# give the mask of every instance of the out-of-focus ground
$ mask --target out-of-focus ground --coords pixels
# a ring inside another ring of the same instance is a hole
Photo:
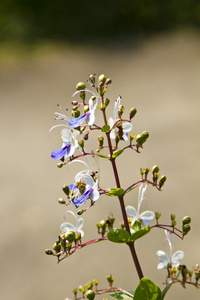
[[[57,203],[57,198],[64,196],[61,189],[64,184],[71,183],[78,169],[77,165],[58,169],[55,161],[50,158],[51,151],[60,147],[60,129],[55,129],[48,138],[48,129],[55,124],[53,115],[58,103],[64,108],[70,107],[75,86],[78,81],[85,81],[90,73],[105,74],[114,81],[108,90],[107,97],[113,102],[121,94],[127,117],[131,107],[135,106],[138,112],[133,121],[133,133],[140,133],[145,130],[149,131],[150,137],[140,155],[128,150],[126,155],[119,158],[118,164],[122,185],[126,187],[140,177],[139,168],[159,164],[161,174],[167,175],[168,180],[161,193],[150,186],[147,191],[148,207],[143,204],[142,210],[148,209],[162,212],[162,223],[170,222],[170,213],[176,213],[180,228],[182,216],[189,215],[192,219],[192,231],[183,241],[175,239],[174,251],[183,250],[186,256],[182,262],[192,269],[200,260],[199,216],[200,210],[200,190],[199,179],[200,161],[199,157],[200,149],[199,135],[200,121],[200,37],[198,33],[188,32],[153,37],[136,45],[108,47],[103,50],[93,47],[79,47],[67,46],[45,49],[31,55],[24,53],[22,59],[17,61],[5,53],[5,59],[0,68],[1,140],[1,192],[0,211],[1,245],[0,299],[4,300],[46,300],[61,299],[72,296],[72,289],[95,278],[100,278],[100,289],[107,285],[105,277],[109,272],[116,277],[115,285],[132,291],[138,285],[138,278],[128,250],[126,246],[106,242],[83,249],[57,265],[55,259],[44,254],[45,248],[51,248],[60,232],[59,227],[63,220],[65,208]],[[163,244],[165,236],[163,231],[155,229],[145,238],[137,241],[136,246],[145,276],[151,278],[163,289],[167,270],[157,270],[158,259],[155,254],[158,249],[169,251],[167,244]],[[103,197],[83,216],[85,220],[84,228],[85,234],[84,241],[97,237],[96,223],[105,217],[108,212],[112,211],[116,218],[116,227],[121,220],[118,199]],[[178,283],[170,291],[166,299],[199,299],[200,293],[196,288],[189,286],[184,290]],[[115,185],[108,162],[100,161],[102,171],[101,186],[107,187]],[[127,195],[126,204],[137,206],[137,189]],[[89,147],[97,148],[90,140]]]

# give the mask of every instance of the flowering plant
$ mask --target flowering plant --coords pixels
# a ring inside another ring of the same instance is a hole
[[[128,247],[139,278],[139,283],[134,292],[126,291],[118,287],[113,287],[114,276],[107,275],[108,288],[98,289],[98,280],[94,280],[72,291],[76,299],[85,298],[93,300],[95,296],[105,293],[110,293],[111,298],[129,300],[133,299],[163,300],[172,284],[181,283],[184,287],[187,283],[199,287],[200,268],[197,264],[193,272],[180,262],[184,257],[183,251],[176,251],[173,255],[174,238],[184,239],[190,230],[191,217],[187,216],[182,219],[182,226],[179,230],[177,226],[176,215],[172,214],[170,218],[170,224],[160,224],[161,213],[150,211],[140,212],[142,201],[146,200],[145,193],[149,185],[161,192],[166,180],[166,175],[159,176],[159,166],[152,166],[150,179],[150,168],[140,168],[140,179],[126,188],[122,187],[116,162],[118,157],[124,154],[128,148],[138,153],[143,149],[144,143],[149,139],[149,133],[145,131],[136,135],[132,133],[133,127],[131,123],[137,112],[136,108],[131,109],[128,118],[123,117],[125,107],[121,104],[122,96],[118,97],[114,103],[104,96],[112,81],[103,74],[98,77],[90,75],[88,82],[92,88],[88,90],[83,82],[79,82],[76,87],[76,91],[73,96],[82,99],[72,101],[72,118],[62,111],[56,114],[56,119],[65,122],[52,127],[49,131],[59,126],[66,127],[61,132],[62,145],[61,149],[52,151],[51,157],[59,161],[57,167],[61,168],[66,165],[70,165],[75,161],[85,168],[77,174],[69,185],[62,186],[65,198],[59,198],[59,203],[65,206],[71,205],[73,211],[67,210],[65,214],[66,221],[60,227],[61,231],[52,249],[46,249],[46,254],[56,257],[59,262],[70,256],[82,248],[101,241],[107,241],[124,244]],[[150,233],[155,227],[164,230],[169,247],[169,255],[160,249],[156,254],[160,261],[157,267],[159,269],[165,268],[167,272],[166,286],[163,291],[152,281],[144,276],[141,264],[136,253],[135,244],[137,240]],[[103,196],[117,197],[120,205],[122,220],[120,227],[114,227],[115,217],[111,214],[96,224],[99,237],[92,240],[83,241],[86,235],[82,230],[84,222],[81,216]],[[111,163],[115,181],[115,187],[109,188],[103,187],[100,182],[100,159],[106,159]],[[137,209],[131,206],[125,207],[125,199],[128,193],[135,188],[139,188]],[[88,152],[85,145],[89,136],[95,131],[101,134],[97,137],[98,145],[97,150]],[[97,111],[102,114],[103,126],[95,124]],[[107,108],[110,104],[114,106],[113,117],[107,118]],[[75,218],[75,226],[67,221],[66,213],[71,213]],[[82,293],[78,298],[78,290]],[[88,101],[86,95],[90,96]]]

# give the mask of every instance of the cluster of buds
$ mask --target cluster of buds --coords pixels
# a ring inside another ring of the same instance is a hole
[[[152,176],[153,182],[156,186],[158,184],[159,188],[160,189],[161,189],[165,182],[167,178],[165,175],[162,175],[161,178],[159,172],[158,174],[159,170],[159,167],[156,165],[152,167]],[[160,177],[159,182],[158,182],[158,178]]]
[[[139,148],[142,148],[144,143],[145,143],[149,136],[149,133],[146,131],[142,132],[142,133],[137,135],[136,138],[136,147],[138,152],[139,152]]]
[[[97,75],[93,74],[89,76],[89,80],[88,80],[91,86],[91,87],[96,88],[97,92],[101,95],[102,95],[106,92],[107,88],[107,84],[108,85],[112,82],[110,78],[105,78],[107,77],[103,74],[101,74],[98,78],[98,87],[96,83],[97,82],[96,77],[96,76]]]
[[[147,176],[150,170],[149,168],[140,168],[140,170],[141,178],[147,180]]]
[[[95,298],[95,294],[96,294],[99,281],[98,279],[94,279],[94,280],[89,282],[85,284],[85,286],[80,285],[78,288],[73,289],[73,292],[75,300],[77,299],[78,290],[82,293],[82,297],[80,298],[86,298],[90,300],[93,300]],[[94,287],[94,291],[93,289]]]
[[[183,236],[185,236],[191,229],[190,225],[189,225],[191,222],[191,218],[189,216],[185,216],[182,220],[182,228]]]
[[[174,229],[177,224],[176,217],[176,215],[175,214],[171,214],[170,218],[171,216],[171,225],[173,228]]]
[[[97,228],[98,230],[98,234],[101,234],[102,238],[103,236],[104,238],[105,234],[109,228],[113,228],[113,226],[115,219],[113,215],[112,214],[108,214],[107,218],[105,219],[107,220],[101,220],[100,222],[96,223]]]

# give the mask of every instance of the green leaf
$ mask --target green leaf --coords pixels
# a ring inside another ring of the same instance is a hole
[[[109,157],[104,155],[98,154],[96,153],[97,156],[102,158],[111,159]]]
[[[101,129],[102,132],[108,133],[110,130],[110,126],[108,125],[104,125]]]
[[[137,187],[139,185],[136,185],[132,187],[127,190],[126,190],[125,194],[129,193],[131,191]]]
[[[124,189],[118,188],[111,188],[110,191],[105,195],[110,196],[122,196],[124,193]]]
[[[161,291],[159,287],[153,282],[150,280],[146,278],[142,278],[135,291],[134,298],[134,300],[161,300]]]
[[[115,150],[113,153],[112,158],[115,158],[123,153],[124,150],[122,149],[120,150]]]
[[[108,240],[112,241],[110,242],[121,243],[126,243],[130,241],[130,235],[127,231],[123,229],[112,228],[108,230],[107,236]]]
[[[150,227],[148,226],[144,228],[141,229],[141,221],[140,223],[137,219],[131,227],[131,234],[130,241],[134,242],[136,240],[140,238],[150,232]]]
[[[120,300],[130,300],[134,298],[121,291],[118,292],[114,292],[110,293],[110,296],[115,299]],[[129,291],[130,294],[134,295],[134,291]]]

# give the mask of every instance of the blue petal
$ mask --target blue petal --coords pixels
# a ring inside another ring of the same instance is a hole
[[[66,153],[68,148],[69,148],[71,144],[70,143],[68,144],[61,149],[59,150],[54,150],[51,155],[52,158],[58,160],[59,160],[64,157]]]
[[[84,204],[88,198],[92,190],[93,189],[88,189],[90,190],[87,190],[84,194],[73,200],[73,204],[76,206],[79,206]]]
[[[87,114],[82,115],[81,117],[77,118],[73,118],[68,122],[68,126],[72,127],[73,128],[79,127],[84,121],[87,116]]]
[[[71,185],[68,185],[69,190],[74,192],[74,191],[78,190],[77,186],[73,184],[69,184]]]

